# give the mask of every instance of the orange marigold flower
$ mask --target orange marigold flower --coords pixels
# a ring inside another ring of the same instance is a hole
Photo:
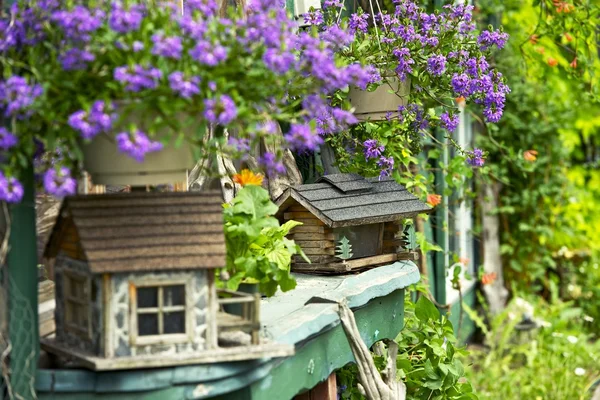
[[[529,42],[532,44],[537,44],[539,39],[539,35],[535,34],[534,34],[529,37]]]
[[[554,58],[550,57],[549,57],[547,61],[548,65],[552,67],[556,67],[558,64],[558,60]]]
[[[428,194],[427,197],[427,203],[434,207],[438,205],[442,202],[442,196],[437,194]]]
[[[576,56],[570,64],[569,64],[571,68],[575,68],[573,69],[577,68],[577,58]]]
[[[536,160],[537,158],[538,152],[535,150],[528,150],[524,152],[523,156],[526,161],[530,161],[532,162]]]
[[[242,186],[252,185],[256,185],[258,186],[262,185],[263,179],[263,175],[255,173],[248,169],[243,169],[240,173],[233,175],[232,180]]]
[[[483,285],[487,285],[491,284],[496,280],[497,276],[498,275],[494,272],[490,273],[486,273],[482,275],[481,281]]]
[[[557,13],[569,13],[573,11],[575,7],[574,5],[570,4],[565,1],[553,1],[553,4],[556,8]]]
[[[567,41],[570,42],[573,40],[573,36],[569,33],[568,32],[564,33],[564,36]]]

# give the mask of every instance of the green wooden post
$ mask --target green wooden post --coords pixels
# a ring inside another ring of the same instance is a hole
[[[38,282],[36,228],[35,199],[35,191],[33,167],[31,164],[19,177],[25,189],[24,197],[21,202],[10,206],[10,225],[9,252],[7,256],[7,268],[9,281],[8,290],[9,338],[12,348],[10,355],[10,383],[14,394],[18,394],[22,399],[34,399],[33,384],[39,352],[38,299]]]

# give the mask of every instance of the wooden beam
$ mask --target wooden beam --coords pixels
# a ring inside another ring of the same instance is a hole
[[[60,356],[73,358],[81,366],[98,371],[135,369],[156,368],[171,366],[198,364],[209,364],[257,359],[286,357],[294,354],[294,345],[271,343],[263,343],[259,345],[249,345],[230,348],[223,348],[199,351],[195,353],[175,354],[163,355],[165,354],[104,358],[87,354],[58,342],[53,338],[40,338],[42,348],[49,352]]]

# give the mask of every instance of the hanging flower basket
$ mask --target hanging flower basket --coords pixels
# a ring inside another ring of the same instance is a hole
[[[402,82],[393,72],[391,76],[387,76],[384,83],[373,91],[362,90],[356,87],[351,88],[349,92],[349,98],[351,103],[355,110],[354,114],[360,121],[378,121],[385,120],[389,114],[398,112],[398,107],[408,105],[411,86],[410,77]]]
[[[150,185],[169,184],[187,181],[187,174],[195,164],[191,147],[185,140],[178,148],[171,144],[166,146],[159,151],[146,154],[144,160],[140,162],[121,152],[117,148],[115,136],[110,134],[99,134],[91,142],[82,144],[82,149],[84,156],[84,169],[91,175],[93,183],[104,185],[134,185],[139,186]]]

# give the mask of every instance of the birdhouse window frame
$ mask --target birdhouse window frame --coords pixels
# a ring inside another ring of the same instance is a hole
[[[86,275],[70,270],[64,270],[63,275],[63,291],[64,313],[64,326],[65,330],[87,339],[91,339],[91,334],[92,330],[91,325],[92,317],[91,312],[92,290],[90,277]]]
[[[193,316],[193,306],[190,296],[192,292],[191,279],[175,279],[171,280],[167,279],[142,279],[130,281],[130,341],[131,345],[148,345],[188,343],[194,341]],[[164,322],[165,314],[169,312],[184,312],[184,322],[185,328],[183,333],[164,333]],[[140,335],[138,330],[139,314],[157,314],[158,334],[150,335]],[[165,306],[163,297],[165,288],[182,285],[183,289],[184,305]],[[139,307],[137,291],[140,288],[157,288],[157,307]]]

